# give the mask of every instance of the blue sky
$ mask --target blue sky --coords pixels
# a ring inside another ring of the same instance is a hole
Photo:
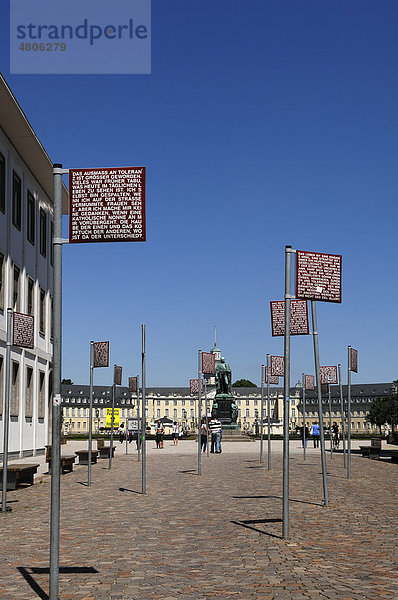
[[[284,248],[287,243],[298,249],[343,254],[343,304],[317,303],[321,365],[346,364],[347,344],[359,350],[359,371],[352,382],[390,381],[397,378],[396,262],[398,85],[397,2],[335,1],[205,0],[198,2],[152,0],[152,75],[9,75],[8,7],[0,4],[0,68],[52,160],[71,168],[145,165],[147,169],[147,243],[85,244],[64,247],[63,375],[80,384],[89,382],[89,340],[111,340],[111,362],[124,366],[124,379],[140,372],[140,323],[147,325],[147,381],[150,386],[184,386],[197,374],[197,349],[210,350],[217,324],[217,342],[232,369],[234,380],[245,377],[257,383],[266,353],[283,354],[283,338],[271,338],[269,301],[284,297]],[[314,374],[312,337],[292,337],[292,384],[304,373]],[[94,383],[111,383],[111,369],[97,369]]]

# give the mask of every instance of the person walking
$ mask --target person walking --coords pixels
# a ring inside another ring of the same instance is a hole
[[[123,423],[119,426],[118,431],[119,435],[120,443],[123,443],[125,434],[124,423]]]
[[[209,428],[211,433],[211,448],[210,452],[212,453],[217,452],[218,447],[220,446],[221,434],[221,422],[217,419],[216,415],[213,415],[211,420],[209,424]]]
[[[201,428],[201,450],[206,453],[207,445],[207,432],[206,421],[206,417],[202,417]]]
[[[305,444],[305,448],[307,448],[307,446],[309,435],[309,429],[307,425],[304,427],[305,426],[301,426],[300,430],[300,434],[303,448]]]
[[[179,437],[179,427],[177,421],[175,421],[173,422],[172,431],[173,445],[177,446],[178,445]]]
[[[221,453],[222,451],[221,444],[223,432],[222,431],[222,426],[220,422],[220,427],[216,441],[216,453]]]
[[[313,438],[314,448],[318,448],[319,447],[320,433],[319,424],[316,422],[314,422],[311,427],[310,432],[311,433]]]
[[[340,430],[338,425],[337,422],[333,422],[332,427],[332,436],[333,448],[337,450],[339,447],[340,434]]]

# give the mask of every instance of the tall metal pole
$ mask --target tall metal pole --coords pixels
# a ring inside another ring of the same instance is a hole
[[[114,425],[114,419],[115,397],[115,389],[116,387],[115,382],[113,379],[112,392],[112,404],[111,425],[111,433],[110,444],[109,461],[109,465],[108,469],[110,470],[112,466],[113,443]],[[115,364],[114,367],[116,366]]]
[[[92,423],[93,401],[93,382],[94,360],[94,343],[92,340],[90,343],[90,380],[89,403],[89,432],[88,455],[88,486],[91,486],[91,471],[92,449]]]
[[[270,354],[267,354],[266,374],[267,386],[267,443],[268,441],[267,450],[267,456],[268,470],[272,469],[271,468],[271,427],[270,404]]]
[[[285,301],[285,325],[284,348],[284,407],[283,440],[283,523],[282,527],[283,531],[283,538],[287,539],[289,535],[289,424],[290,402],[290,323],[291,301],[291,258],[292,250],[291,246],[285,246],[285,293],[284,297]]]
[[[329,506],[328,489],[326,464],[325,445],[323,421],[322,396],[321,390],[320,369],[318,338],[316,311],[316,302],[311,300],[313,335],[314,355],[315,369],[318,403],[318,414],[320,434],[321,454],[322,473],[323,479],[324,505]]]
[[[139,463],[141,456],[141,430],[140,411],[140,407],[139,386],[139,376],[137,376],[137,419],[138,423],[137,442],[137,460]]]
[[[341,424],[342,440],[343,450],[344,468],[346,468],[346,461],[347,463],[346,457],[345,434],[345,426],[344,409],[343,390],[342,385],[341,368],[341,364],[339,364],[338,367],[339,380],[340,396],[340,406]]]
[[[347,478],[350,479],[351,477],[351,346],[348,346],[348,360],[347,383],[347,438]]]
[[[141,394],[142,402],[141,411],[142,409],[142,426],[141,431],[142,439],[142,443],[141,447],[142,451],[142,494],[146,494],[146,351],[145,346],[146,342],[145,337],[145,324],[142,324],[142,390]]]
[[[3,463],[2,486],[2,512],[7,512],[6,500],[7,492],[7,478],[8,456],[9,424],[9,412],[10,390],[10,379],[11,357],[12,333],[12,326],[13,312],[12,308],[7,308],[7,315],[6,362],[5,385],[4,403],[3,422]]]
[[[198,350],[198,475],[201,475],[201,425],[202,415],[201,406],[202,402],[201,397],[201,377],[202,375],[201,370],[201,366],[202,354],[201,350]]]
[[[306,459],[306,445],[307,441],[306,436],[306,404],[305,383],[305,375],[306,374],[302,373],[302,378],[303,400],[303,428],[302,432],[303,448],[303,456],[304,462]]]
[[[49,590],[49,600],[58,600],[59,582],[59,542],[60,520],[60,441],[61,419],[61,371],[62,349],[62,175],[64,171],[61,164],[53,164],[53,173],[54,206],[53,223],[54,231],[53,246],[53,367],[52,371],[53,377],[52,435],[51,464],[51,498],[50,521],[50,557]]]
[[[332,459],[333,457],[333,449],[332,430],[332,418],[331,411],[332,407],[331,398],[331,393],[330,384],[328,384],[328,399],[329,419],[329,426],[330,446],[330,455]]]
[[[264,401],[264,372],[265,366],[261,364],[261,372],[260,376],[261,382],[261,391],[260,414],[260,428],[261,426],[260,433],[260,458],[259,456],[260,463],[263,463],[263,423]]]
[[[209,453],[210,449],[209,444],[208,425],[208,406],[207,387],[207,380],[205,376],[204,380],[205,398],[206,423],[206,443],[207,455],[209,458]]]

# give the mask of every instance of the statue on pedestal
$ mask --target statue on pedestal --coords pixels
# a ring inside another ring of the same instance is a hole
[[[213,403],[213,412],[223,424],[223,425],[236,426],[238,414],[238,408],[232,393],[232,374],[230,366],[226,363],[224,358],[222,357],[220,361],[216,366],[215,376],[216,382],[216,394]]]

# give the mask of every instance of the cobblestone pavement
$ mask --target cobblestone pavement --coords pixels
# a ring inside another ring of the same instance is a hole
[[[292,453],[290,464],[290,539],[281,539],[282,458],[280,452],[273,455],[271,471],[258,463],[258,454],[246,450],[203,456],[202,476],[196,474],[196,454],[179,451],[174,455],[160,451],[148,455],[147,495],[141,495],[141,465],[133,455],[117,455],[109,472],[106,459],[93,466],[91,487],[86,486],[87,467],[80,467],[61,477],[60,600],[200,600],[232,599],[285,600],[398,600],[397,541],[397,519],[396,486],[398,465],[352,456],[352,481],[347,481],[341,454],[327,459],[330,507],[322,507],[322,482],[319,454],[310,453],[305,462],[300,454]],[[0,515],[0,553],[1,561],[0,598],[26,600],[47,599],[48,588],[50,479],[45,477],[40,484],[7,493],[13,512]]]

